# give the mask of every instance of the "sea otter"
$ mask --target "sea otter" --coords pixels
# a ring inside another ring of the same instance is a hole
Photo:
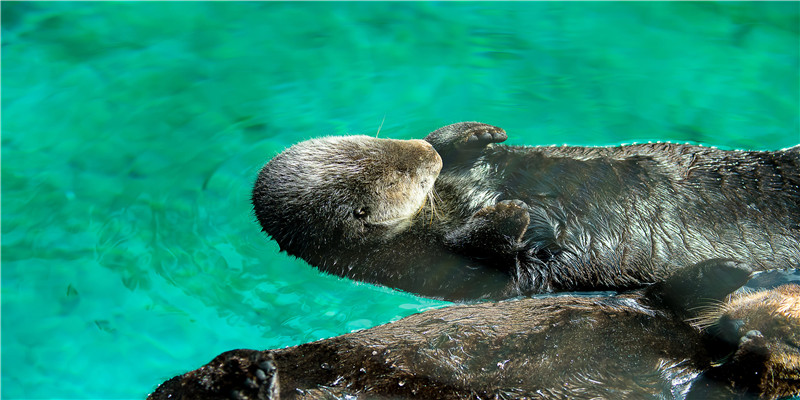
[[[708,147],[663,143],[602,147],[516,147],[497,144],[508,137],[501,128],[477,122],[464,122],[442,127],[421,140],[394,140],[360,136],[328,137],[297,143],[268,161],[258,175],[252,194],[255,214],[264,231],[277,241],[281,249],[329,273],[447,300],[488,298],[499,299],[534,293],[587,290],[623,290],[662,280],[675,270],[714,258],[731,258],[746,261],[758,270],[774,265],[800,266],[800,145],[780,151],[726,151]]]
[[[743,390],[761,394],[761,398],[781,398],[800,395],[800,286],[796,284],[786,284],[770,290],[746,291],[719,306],[708,307],[705,314],[697,318],[694,323],[727,343],[736,343],[736,348],[723,362],[704,372],[694,384],[691,399],[724,398]],[[729,381],[729,385],[717,385],[721,381]]]
[[[800,285],[788,284],[770,289],[726,295],[747,280],[750,267],[730,260],[710,260],[679,271],[661,284],[617,296],[567,296],[531,298],[455,306],[423,312],[386,325],[289,348],[266,351],[236,350],[221,354],[205,366],[172,379],[161,385],[148,399],[361,399],[693,399],[772,399],[800,394]]]

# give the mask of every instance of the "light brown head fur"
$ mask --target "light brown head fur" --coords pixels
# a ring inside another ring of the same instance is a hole
[[[734,379],[733,386],[745,386],[761,394],[761,398],[770,399],[800,394],[800,286],[793,284],[786,284],[773,289],[743,292],[732,296],[729,300],[713,310],[708,311],[697,320],[696,325],[704,329],[715,330],[722,335],[732,339],[738,339],[737,350],[727,358],[721,368],[725,370],[725,374]]]

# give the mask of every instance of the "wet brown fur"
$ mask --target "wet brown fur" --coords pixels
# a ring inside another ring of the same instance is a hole
[[[663,143],[596,148],[584,147],[514,147],[497,144],[507,137],[502,129],[475,121],[450,125],[434,131],[424,139],[433,146],[422,146],[419,141],[404,141],[366,137],[332,137],[299,143],[270,160],[260,172],[253,191],[254,210],[264,230],[287,252],[326,272],[429,296],[450,299],[502,298],[557,291],[630,289],[662,280],[675,271],[714,258],[731,258],[747,262],[756,269],[800,266],[800,146],[780,151],[725,151],[708,147]],[[374,223],[393,210],[406,210],[390,223]],[[413,191],[435,179],[432,190],[425,194]]]
[[[756,294],[775,301],[751,301],[753,294],[738,296],[718,304],[723,312],[704,331],[681,319],[678,310],[664,309],[663,296],[653,299],[648,292],[608,297],[550,297],[456,306],[427,311],[378,327],[284,349],[266,351],[240,350],[224,353],[204,367],[167,381],[149,399],[213,398],[212,393],[233,393],[243,399],[269,398],[262,394],[279,390],[282,399],[325,399],[355,396],[360,399],[673,399],[770,399],[800,393],[797,358],[800,320],[794,312],[785,313],[786,305],[793,306],[800,298],[797,286],[788,285]],[[731,343],[713,327],[731,317],[745,320],[733,337],[738,343]],[[752,346],[757,328],[767,345]],[[256,372],[263,363],[270,374]],[[278,372],[271,370],[273,358]]]
[[[731,380],[731,388],[749,387],[760,393],[761,399],[774,399],[800,394],[800,331],[800,286],[792,284],[777,287],[772,290],[746,291],[735,295],[727,301],[702,313],[693,324],[707,330],[718,331],[721,336],[727,336],[738,341],[736,351],[720,366],[708,373],[715,377],[724,376]],[[723,327],[719,326],[724,321],[729,322]]]

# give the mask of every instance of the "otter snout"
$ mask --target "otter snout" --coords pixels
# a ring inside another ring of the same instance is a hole
[[[403,141],[407,149],[403,152],[404,156],[399,165],[401,169],[405,169],[409,171],[414,171],[421,176],[432,175],[437,176],[442,167],[442,160],[440,156],[435,150],[431,144],[425,140],[411,140]]]

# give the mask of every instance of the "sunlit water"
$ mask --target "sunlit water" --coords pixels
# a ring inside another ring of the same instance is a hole
[[[203,364],[226,349],[283,347],[374,326],[445,303],[327,276],[284,254],[260,232],[249,205],[249,189],[261,164],[288,145],[317,135],[376,133],[383,120],[380,137],[419,138],[439,126],[462,120],[477,120],[505,127],[513,144],[551,144],[598,145],[653,140],[690,141],[728,148],[777,149],[800,143],[798,116],[798,3],[182,3],[2,3],[2,398],[142,398],[163,380]]]

